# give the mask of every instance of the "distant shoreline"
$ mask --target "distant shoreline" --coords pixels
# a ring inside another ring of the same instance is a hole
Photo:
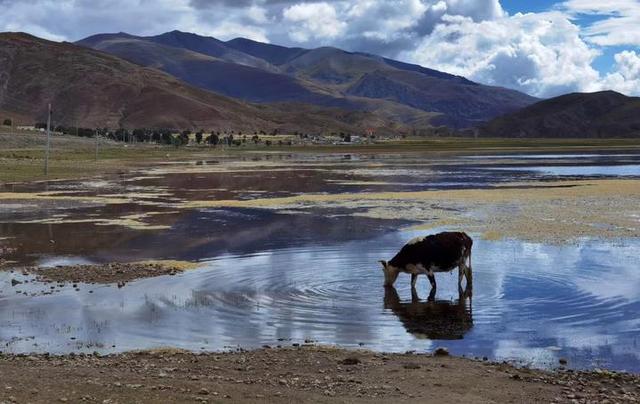
[[[133,170],[165,162],[190,160],[195,161],[218,156],[234,156],[253,153],[441,153],[472,153],[570,151],[640,151],[640,139],[549,139],[457,138],[411,138],[364,144],[269,146],[240,146],[212,147],[201,145],[175,147],[152,144],[131,144],[102,140],[98,147],[98,158],[96,162],[95,139],[63,135],[56,135],[52,142],[49,176],[44,175],[44,153],[45,137],[41,134],[22,134],[18,136],[0,132],[0,183],[23,182],[45,180],[61,180],[87,178]]]

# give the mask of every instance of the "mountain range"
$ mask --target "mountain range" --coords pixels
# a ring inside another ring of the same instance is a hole
[[[239,38],[228,41],[173,30],[157,36],[141,37],[124,33],[95,35],[74,43],[49,41],[22,33],[0,33],[0,114],[27,123],[46,120],[47,103],[54,104],[54,123],[71,126],[100,127],[132,127],[256,131],[345,132],[360,133],[372,127],[378,133],[433,133],[433,127],[478,128],[479,136],[528,137],[619,137],[640,136],[639,99],[612,92],[569,94],[546,100],[540,100],[514,90],[478,84],[462,77],[374,55],[325,47],[314,49],[291,48]]]
[[[145,127],[158,128],[227,129],[252,131],[259,130],[313,131],[328,130],[354,132],[369,122],[386,131],[403,130],[390,120],[383,121],[365,112],[300,104],[252,104],[193,86],[157,69],[144,67],[109,54],[73,44],[48,41],[23,33],[2,33],[0,37],[0,116],[13,118],[26,124],[46,121],[48,103],[53,104],[53,125],[93,127],[126,128]]]
[[[216,39],[178,31],[173,31],[161,35],[146,37],[133,36],[125,33],[96,35],[77,42],[77,44],[106,52],[137,64],[162,70],[194,86],[248,102],[261,103],[292,102],[370,112],[384,119],[389,119],[413,126],[436,125],[446,125],[459,128],[473,126],[494,117],[519,109],[536,101],[534,97],[512,90],[478,84],[461,77],[369,54],[348,52],[336,48],[324,47],[313,49],[291,48],[239,38],[225,42]]]

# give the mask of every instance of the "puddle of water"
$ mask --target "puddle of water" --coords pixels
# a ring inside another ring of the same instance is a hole
[[[488,155],[473,155],[465,156],[465,158],[472,159],[507,159],[505,158],[514,159],[532,159],[536,160],[545,159],[577,159],[610,158],[633,157],[640,157],[640,153],[581,153],[577,154],[565,153],[560,153],[558,154],[510,154]]]
[[[88,265],[93,264],[93,262],[83,257],[63,256],[59,257],[53,256],[55,257],[45,257],[35,264],[41,267],[46,268],[52,268],[57,266],[80,265]]]
[[[385,290],[377,259],[391,257],[397,248],[416,233],[407,232],[325,246],[310,246],[264,251],[247,255],[218,257],[207,262],[204,270],[134,282],[121,289],[107,286],[81,285],[79,293],[68,287],[49,296],[29,297],[15,294],[15,289],[33,291],[43,287],[37,284],[10,285],[10,278],[22,275],[0,273],[0,342],[6,352],[61,352],[86,351],[113,352],[170,345],[193,350],[217,350],[235,346],[258,347],[264,344],[278,344],[280,340],[299,342],[305,339],[351,347],[364,343],[367,348],[386,351],[428,351],[446,345],[453,353],[520,361],[535,366],[556,366],[558,357],[566,357],[573,367],[601,366],[639,372],[640,284],[636,272],[640,241],[608,242],[587,240],[577,245],[552,246],[511,241],[476,241],[474,248],[474,288],[472,298],[457,295],[457,274],[439,274],[436,301],[428,301],[428,281],[420,278],[417,297],[411,294],[408,275],[399,277],[396,290]]]
[[[515,167],[500,167],[492,168],[493,170],[516,171],[536,172],[556,176],[584,176],[588,177],[599,176],[615,177],[632,176],[640,176],[640,164],[631,164],[627,165],[613,165],[559,166],[537,166]]]

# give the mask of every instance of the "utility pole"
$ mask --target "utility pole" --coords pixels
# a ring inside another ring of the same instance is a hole
[[[99,131],[97,128],[94,133],[95,133],[95,160],[97,163],[98,159],[98,155],[99,141]]]
[[[48,106],[47,128],[47,138],[45,154],[45,162],[44,173],[46,177],[48,174],[49,168],[49,164],[50,142],[50,134],[51,112],[51,103],[49,103]]]

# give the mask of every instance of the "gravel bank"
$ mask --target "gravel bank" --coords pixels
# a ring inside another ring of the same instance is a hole
[[[563,371],[551,372],[515,368],[506,364],[451,357],[447,355],[382,354],[365,351],[352,351],[315,346],[275,349],[266,348],[247,352],[197,354],[173,350],[150,351],[106,356],[77,355],[61,357],[37,356],[0,356],[0,402],[34,403],[77,402],[121,403],[126,402],[353,402],[359,403],[390,402],[478,403],[483,402],[517,403],[532,402],[570,402],[579,403],[634,402],[640,398],[640,380],[638,376],[606,371],[584,372]]]

